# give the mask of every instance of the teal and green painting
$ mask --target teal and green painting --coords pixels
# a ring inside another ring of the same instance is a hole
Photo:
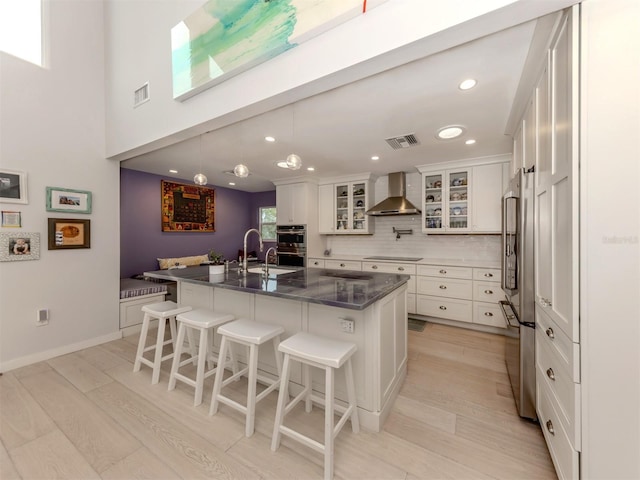
[[[306,40],[322,33],[338,24],[363,13],[386,0],[305,0],[209,0],[199,9],[177,25],[171,31],[172,45],[173,94],[175,99],[182,100],[280,54]]]

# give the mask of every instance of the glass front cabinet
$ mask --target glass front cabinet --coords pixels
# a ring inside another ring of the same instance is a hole
[[[457,169],[423,172],[422,176],[423,182],[423,216],[422,231],[428,233],[448,232],[446,233],[466,232],[470,231],[471,204],[472,168],[461,168]]]
[[[370,233],[370,218],[366,214],[367,209],[370,207],[368,199],[370,198],[370,184],[365,181],[360,182],[347,182],[334,185],[335,198],[334,202],[335,206],[334,223],[336,233]]]

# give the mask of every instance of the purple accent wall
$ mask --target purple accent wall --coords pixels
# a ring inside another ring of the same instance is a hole
[[[212,248],[220,252],[228,259],[237,258],[238,250],[242,248],[243,236],[247,229],[258,226],[258,207],[275,205],[275,192],[249,193],[211,185],[215,190],[215,232],[161,232],[161,179],[176,181],[175,179],[128,169],[120,169],[120,221],[121,229],[120,240],[121,244],[120,267],[121,278],[127,277],[147,271],[158,269],[157,258],[164,258],[197,255],[208,253]],[[183,183],[191,183],[185,179]]]

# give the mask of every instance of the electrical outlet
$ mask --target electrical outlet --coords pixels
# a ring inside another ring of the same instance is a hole
[[[48,324],[49,322],[49,310],[47,309],[39,309],[37,312],[36,325],[39,326],[43,326]]]
[[[354,333],[354,322],[353,320],[345,319],[341,319],[340,321],[340,325],[343,332],[348,333]]]

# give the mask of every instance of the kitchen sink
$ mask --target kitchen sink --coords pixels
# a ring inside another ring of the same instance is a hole
[[[297,271],[292,269],[287,269],[271,267],[269,269],[269,275],[278,275],[290,273]],[[247,269],[248,274],[249,273],[253,273],[264,274],[265,272],[263,268],[264,267],[253,267]]]

